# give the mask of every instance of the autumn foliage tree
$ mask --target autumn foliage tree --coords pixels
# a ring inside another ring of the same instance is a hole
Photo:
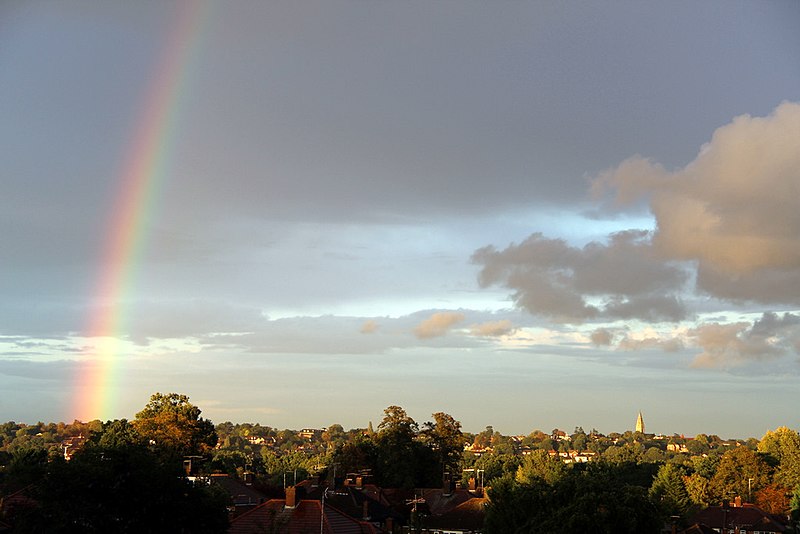
[[[754,492],[768,485],[770,471],[769,467],[759,454],[746,447],[741,446],[724,453],[709,484],[710,491],[717,501],[730,500],[737,496],[748,498]]]
[[[188,396],[175,393],[164,394],[160,393],[154,393],[143,410],[136,414],[132,426],[137,433],[158,448],[179,455],[201,455],[210,451],[217,444],[217,436],[213,423],[201,417],[201,410],[189,402]]]

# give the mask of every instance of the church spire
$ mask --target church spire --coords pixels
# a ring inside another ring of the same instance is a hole
[[[643,417],[641,411],[639,411],[636,423],[635,431],[638,432],[645,433],[645,425],[643,419]]]

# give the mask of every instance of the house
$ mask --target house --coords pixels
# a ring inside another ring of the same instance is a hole
[[[39,502],[32,497],[33,484],[24,488],[5,496],[0,495],[0,516],[5,522],[0,521],[0,532],[13,532],[12,527],[17,516],[29,513],[39,506]],[[7,528],[7,530],[2,529]]]
[[[703,524],[696,523],[681,532],[681,534],[719,534],[717,530],[711,528]]]
[[[61,442],[61,447],[65,460],[69,461],[76,452],[81,449],[88,439],[82,435],[67,438]]]
[[[258,534],[266,532],[279,532],[283,534],[306,534],[320,532],[324,534],[378,534],[382,532],[370,523],[352,518],[327,503],[301,498],[303,493],[302,488],[288,487],[285,499],[272,499],[243,514],[232,521],[228,530],[228,534]]]
[[[299,437],[308,440],[312,440],[321,435],[323,430],[304,428],[296,435]]]
[[[266,494],[243,482],[226,474],[211,474],[209,477],[211,484],[219,487],[226,491],[231,497],[231,503],[229,507],[229,516],[231,520],[251,510],[257,506],[269,500]]]
[[[767,513],[754,505],[745,503],[743,505],[738,498],[731,506],[726,503],[721,506],[712,506],[702,510],[690,518],[689,522],[694,525],[703,525],[719,532],[726,532],[742,534],[766,534],[790,532],[789,525],[783,517]]]
[[[422,526],[426,529],[435,534],[468,534],[479,533],[483,527],[485,515],[485,509],[487,501],[486,497],[470,497],[465,501],[445,512],[439,515],[434,515],[423,519]]]
[[[326,504],[354,519],[371,523],[379,531],[391,531],[393,527],[404,524],[406,519],[403,514],[395,510],[385,501],[381,502],[381,489],[374,485],[364,483],[366,476],[351,474],[344,480],[344,485],[333,488],[327,485],[320,485],[317,481],[309,480],[298,483],[297,487],[305,489],[305,499],[320,500],[325,495]]]
[[[482,455],[486,453],[493,453],[493,447],[481,447],[480,445],[472,444],[466,444],[463,451],[471,453],[476,456],[480,457]]]
[[[673,452],[684,453],[688,453],[689,451],[686,445],[685,444],[673,443],[668,443],[666,447],[667,451]]]
[[[408,532],[412,524],[416,524],[414,516],[418,518],[419,525],[426,533],[466,533],[479,532],[484,522],[486,499],[482,488],[470,490],[452,487],[446,483],[444,488],[425,488],[409,489],[381,488],[371,485],[365,485],[364,490],[367,494],[378,498],[382,502],[407,518],[407,525],[401,528],[400,532]]]

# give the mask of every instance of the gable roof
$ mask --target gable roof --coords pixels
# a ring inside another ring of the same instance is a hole
[[[267,501],[268,496],[255,488],[225,474],[212,474],[210,477],[211,483],[219,486],[231,495],[234,505],[238,506],[251,505],[257,505]]]
[[[719,534],[717,531],[703,524],[696,523],[681,532],[684,534]]]
[[[301,500],[295,508],[286,508],[284,499],[272,499],[233,520],[228,530],[228,534],[252,534],[275,531],[284,534],[306,534],[320,531],[320,524],[322,518],[322,532],[326,534],[379,534],[374,526],[368,523],[351,518],[326,503],[324,510],[324,518],[321,517],[321,502],[312,500]]]
[[[701,523],[714,528],[722,528],[723,524],[729,529],[748,526],[747,530],[756,530],[764,532],[776,532],[780,533],[788,531],[788,527],[779,516],[772,515],[751,504],[745,504],[741,506],[733,506],[726,508],[719,506],[712,506],[700,511],[689,520],[693,523]]]
[[[469,532],[475,532],[480,531],[483,527],[485,515],[485,506],[489,499],[481,497],[473,497],[446,512],[440,515],[425,518],[424,522],[424,526],[429,528]]]
[[[306,498],[312,500],[321,500],[323,492],[326,492],[326,503],[341,512],[353,518],[366,520],[372,523],[385,523],[388,518],[392,518],[393,521],[402,523],[404,519],[403,514],[399,513],[386,503],[379,500],[373,492],[351,486],[344,486],[331,492],[329,487],[306,485]],[[368,518],[364,518],[365,506]]]

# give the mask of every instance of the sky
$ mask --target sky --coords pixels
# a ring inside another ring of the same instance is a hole
[[[400,405],[420,424],[443,410],[473,433],[489,425],[506,435],[581,427],[608,433],[632,430],[640,410],[650,433],[758,437],[779,426],[800,427],[800,137],[800,3],[791,1],[741,2],[435,2],[285,1],[107,2],[12,0],[0,4],[0,185],[0,420],[24,422],[132,418],[156,391],[186,393],[211,421],[256,422],[278,428],[378,425],[387,406]]]

